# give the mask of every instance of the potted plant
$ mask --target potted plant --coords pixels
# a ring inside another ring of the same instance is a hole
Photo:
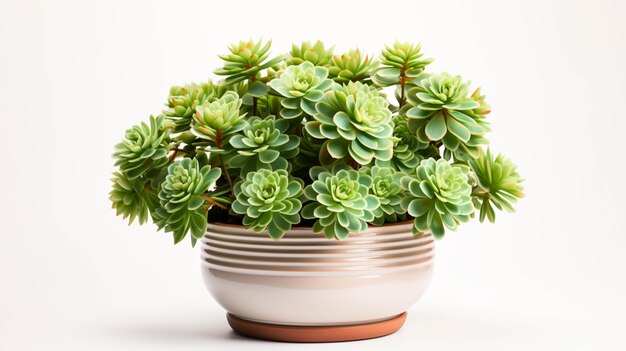
[[[165,111],[128,130],[115,150],[116,167],[110,199],[118,215],[143,224],[150,218],[159,228],[172,233],[176,244],[189,235],[193,246],[200,239],[204,280],[213,297],[229,312],[228,319],[234,330],[245,335],[284,341],[334,341],[363,339],[389,334],[401,327],[407,309],[423,294],[432,272],[433,241],[475,216],[494,222],[496,209],[513,211],[512,204],[523,195],[522,180],[510,160],[486,150],[490,108],[479,88],[471,94],[469,84],[459,76],[424,71],[433,60],[424,58],[419,45],[397,42],[385,48],[377,61],[355,49],[337,56],[320,42],[294,45],[288,54],[270,57],[270,43],[248,41],[229,46],[229,53],[220,56],[225,65],[214,72],[224,79],[171,87]],[[383,90],[396,98],[391,103]]]

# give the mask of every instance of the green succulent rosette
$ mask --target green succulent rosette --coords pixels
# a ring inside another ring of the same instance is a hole
[[[286,59],[287,65],[299,65],[304,62],[309,62],[316,66],[320,66],[321,67],[330,65],[332,57],[333,48],[326,49],[323,43],[319,40],[312,44],[308,41],[304,42],[299,46],[295,44],[292,45],[292,49]]]
[[[424,59],[420,44],[415,44],[404,42],[395,41],[392,47],[386,46],[382,53],[380,60],[381,64],[373,73],[372,78],[375,83],[380,86],[387,86],[404,83],[413,79],[423,72],[425,67],[429,64],[433,62],[433,59]]]
[[[199,84],[195,83],[190,83],[183,86],[171,86],[166,106],[169,107],[162,112],[169,120],[173,121],[174,125],[172,132],[177,133],[184,132],[190,129],[193,118],[193,114],[196,112],[196,108],[208,101],[213,101],[222,96],[226,91],[225,87],[213,84],[213,82],[210,81]]]
[[[113,157],[116,159],[115,166],[119,166],[120,171],[124,176],[130,180],[138,178],[153,169],[157,169],[164,166],[168,161],[168,154],[170,150],[169,141],[169,131],[171,126],[166,123],[165,116],[161,115],[157,117],[151,116],[149,125],[144,122],[127,130],[123,141],[116,145]]]
[[[409,130],[406,116],[395,116],[392,121],[394,126],[393,133],[393,154],[391,159],[386,161],[379,159],[375,159],[375,165],[382,167],[390,167],[398,171],[408,174],[414,173],[421,160],[425,159],[419,150],[425,150],[429,147],[429,143],[424,143],[420,141],[416,135]]]
[[[415,132],[421,142],[440,141],[449,153],[454,155],[456,159],[463,160],[478,157],[480,150],[480,146],[488,142],[482,135],[487,131],[475,116],[474,110],[481,109],[481,103],[469,96],[469,84],[464,82],[460,76],[452,76],[446,73],[418,77],[414,82],[418,85],[408,91],[408,104],[402,108],[401,113],[407,116],[409,128]]]
[[[287,169],[289,164],[287,160],[295,157],[298,153],[299,138],[294,135],[286,135],[285,133],[289,126],[288,120],[276,120],[275,116],[269,116],[263,119],[255,116],[247,120],[241,133],[233,136],[229,142],[236,152],[236,154],[230,158],[229,167],[239,169],[243,178],[247,173],[263,169],[268,169],[272,170],[283,169]]]
[[[208,165],[201,167],[196,159],[184,158],[172,163],[169,167],[158,196],[160,203],[153,216],[160,229],[165,228],[165,232],[172,232],[175,244],[179,242],[190,232],[192,237],[192,244],[204,235],[207,225],[207,216],[208,206],[204,194],[217,181],[222,171],[218,168],[212,168]]]
[[[116,215],[121,216],[125,219],[129,219],[129,225],[133,223],[137,217],[139,224],[144,224],[149,217],[149,210],[155,207],[155,204],[158,204],[158,199],[155,193],[146,185],[147,181],[140,179],[129,179],[123,174],[119,172],[114,172],[112,180],[113,184],[112,189],[109,194],[109,198],[112,203],[112,208],[116,210]]]
[[[393,127],[391,122],[392,114],[388,107],[389,103],[375,88],[359,82],[351,82],[344,86],[334,85],[332,89],[325,94],[323,99],[316,105],[317,113],[313,115],[314,121],[307,122],[305,127],[308,133],[316,139],[327,139],[322,148],[320,159],[323,165],[328,165],[337,160],[344,160],[350,158],[362,165],[367,165],[375,158],[384,161],[390,160],[393,155]]]
[[[450,164],[444,159],[429,158],[421,161],[417,169],[415,177],[407,176],[402,179],[402,185],[408,192],[407,196],[402,199],[402,207],[407,209],[408,213],[415,218],[413,230],[416,235],[431,232],[435,238],[442,238],[445,233],[445,227],[454,231],[459,223],[468,221],[473,211],[471,195],[472,189],[469,183],[466,167]]]
[[[302,206],[299,198],[302,194],[302,183],[299,179],[291,178],[285,170],[280,169],[273,171],[264,169],[253,172],[247,173],[245,179],[237,183],[234,190],[236,198],[231,207],[234,213],[244,214],[243,224],[253,230],[259,232],[267,229],[271,238],[279,239],[295,224],[300,222],[299,212]]]
[[[255,80],[261,70],[268,68],[282,61],[285,57],[281,56],[268,60],[269,54],[269,50],[271,46],[271,40],[264,44],[262,40],[256,42],[250,40],[248,41],[242,41],[237,44],[229,46],[230,53],[218,56],[225,62],[223,67],[214,71],[215,74],[225,76],[224,84],[228,85],[240,82],[247,79]]]
[[[232,91],[227,91],[223,96],[216,100],[211,102],[206,102],[196,108],[196,112],[193,116],[193,120],[191,132],[199,138],[211,141],[217,148],[222,148],[224,142],[229,136],[242,130],[245,125],[245,114],[240,114],[240,109],[242,102],[237,93]]]
[[[281,102],[283,108],[280,113],[281,117],[287,119],[291,119],[299,117],[304,113],[312,116],[316,111],[315,106],[316,102],[322,99],[326,90],[332,85],[332,80],[327,78],[328,74],[328,69],[323,67],[316,67],[311,63],[306,61],[296,66],[289,66],[281,73],[279,78],[274,79],[267,84],[285,98]]]
[[[334,238],[342,240],[348,237],[349,233],[363,232],[367,227],[367,222],[374,220],[374,211],[381,204],[376,196],[369,194],[369,190],[372,185],[372,178],[355,170],[336,165],[332,173],[321,167],[311,168],[310,175],[314,182],[303,190],[306,198],[312,201],[304,206],[301,213],[302,218],[317,219],[313,227],[313,232],[323,232],[327,238]]]
[[[371,82],[370,76],[372,71],[376,68],[376,62],[367,55],[363,56],[361,52],[357,49],[352,49],[347,52],[340,55],[334,55],[330,66],[329,67],[329,76],[336,82],[342,84],[344,83],[360,81],[366,83]]]
[[[372,184],[368,192],[379,200],[380,206],[373,210],[374,219],[369,222],[374,225],[381,225],[387,222],[389,223],[398,221],[398,216],[405,212],[401,205],[401,201],[404,196],[405,191],[402,187],[401,183],[402,179],[405,175],[388,167],[381,167],[375,166],[371,167],[363,167],[358,171],[372,178]]]
[[[518,199],[524,197],[524,189],[521,184],[523,180],[516,170],[517,166],[508,159],[499,154],[494,158],[489,149],[487,152],[482,154],[476,159],[469,160],[469,164],[475,175],[478,186],[473,193],[473,201],[476,208],[480,210],[479,218],[482,223],[486,216],[491,223],[495,222],[495,212],[494,207],[500,210],[505,210],[509,212],[514,212],[513,203],[516,203]]]

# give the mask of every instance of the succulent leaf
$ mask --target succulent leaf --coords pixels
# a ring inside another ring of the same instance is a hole
[[[333,48],[326,49],[323,43],[320,41],[316,41],[314,45],[307,41],[298,46],[293,43],[291,52],[288,55],[286,61],[288,65],[299,65],[304,62],[309,62],[316,66],[324,67],[330,65],[332,57]]]
[[[247,227],[255,231],[262,231],[267,229],[270,236],[274,239],[280,239],[287,230],[300,221],[299,212],[302,206],[299,198],[302,194],[302,181],[296,178],[291,178],[286,171],[281,169],[275,170],[260,169],[254,172],[247,173],[245,179],[235,185],[236,199],[233,203],[231,209],[236,213],[244,215],[243,222]]]
[[[454,231],[459,223],[468,221],[473,211],[471,196],[472,189],[469,183],[466,167],[449,164],[445,159],[438,159],[430,158],[421,161],[414,176],[408,176],[402,179],[402,185],[408,192],[407,196],[402,200],[402,205],[414,219],[414,234],[419,235],[430,231],[436,238],[442,238],[445,233],[445,227]]]
[[[230,145],[233,147],[237,154],[230,159],[229,165],[230,167],[239,169],[242,177],[248,173],[262,169],[276,170],[289,168],[287,160],[295,157],[298,153],[299,137],[292,135],[286,135],[285,133],[289,125],[286,120],[276,120],[275,116],[269,116],[263,119],[256,117],[252,117],[245,122],[242,132],[233,136],[230,140]]]
[[[328,91],[316,106],[318,112],[313,116],[314,120],[306,124],[306,130],[315,138],[327,140],[322,147],[321,153],[330,156],[325,160],[320,157],[324,165],[339,159],[346,159],[348,156],[361,165],[367,165],[375,158],[385,161],[392,159],[393,141],[392,137],[393,127],[391,122],[392,114],[388,107],[389,103],[377,89],[359,82],[350,82],[346,85],[334,85],[332,90]]]
[[[247,41],[241,41],[237,44],[229,45],[230,54],[218,55],[225,63],[223,67],[214,71],[215,74],[225,76],[224,84],[229,85],[251,78],[255,80],[260,71],[275,65],[283,60],[284,56],[278,56],[267,61],[269,54],[269,50],[271,46],[271,40],[264,44],[262,40],[256,42],[251,40]]]
[[[281,113],[281,117],[288,119],[300,117],[304,113],[311,115],[316,112],[315,107],[316,102],[322,99],[325,93],[331,86],[332,80],[327,78],[328,74],[328,69],[323,67],[316,67],[311,63],[306,61],[296,66],[294,65],[287,67],[285,71],[280,74],[280,77],[270,81],[269,86],[279,93],[284,98],[281,103],[283,107]]]
[[[314,182],[305,188],[304,194],[311,202],[304,206],[301,214],[303,218],[317,219],[313,227],[314,232],[323,232],[327,238],[345,239],[351,233],[364,231],[367,227],[367,222],[374,220],[374,210],[380,206],[380,200],[375,196],[368,193],[373,182],[370,176],[348,168],[342,165],[335,165],[332,173],[320,167],[314,167],[310,173]]]
[[[516,170],[517,166],[508,159],[499,154],[494,158],[489,149],[487,152],[482,154],[476,159],[471,159],[469,163],[476,177],[478,183],[478,187],[473,193],[475,207],[480,210],[479,218],[482,223],[486,216],[492,224],[495,220],[495,214],[494,207],[500,210],[505,210],[509,212],[514,212],[513,203],[517,202],[517,199],[524,197],[522,179]]]
[[[232,91],[227,91],[223,96],[216,100],[211,102],[208,101],[197,107],[196,112],[193,116],[193,122],[191,132],[198,137],[207,140],[209,140],[217,144],[221,144],[221,140],[225,139],[231,135],[242,130],[245,124],[245,114],[240,114],[240,109],[242,102],[237,93]],[[214,145],[221,149],[223,145]]]
[[[408,117],[408,125],[410,130],[416,134],[421,142],[441,142],[447,151],[447,154],[454,155],[455,159],[465,161],[478,156],[480,145],[486,144],[487,140],[483,136],[485,132],[489,130],[484,119],[488,106],[480,95],[469,96],[469,84],[464,82],[460,76],[452,76],[446,73],[432,75],[421,75],[414,79],[416,86],[407,91],[408,104],[403,107],[400,112]]]
[[[371,59],[368,55],[363,56],[358,49],[352,49],[347,52],[340,55],[334,55],[332,58],[332,62],[329,68],[329,75],[336,83],[344,83],[362,81],[360,82],[369,83],[372,70],[376,67],[376,62]]]
[[[396,171],[389,167],[383,167],[375,166],[371,167],[363,167],[358,171],[367,175],[372,179],[372,184],[368,192],[379,200],[380,206],[373,210],[374,218],[370,223],[374,225],[381,225],[387,222],[394,222],[398,221],[398,216],[406,211],[401,207],[401,200],[405,195],[405,191],[401,185],[401,181],[405,174]]]
[[[373,73],[372,78],[375,83],[380,86],[388,86],[411,80],[415,78],[422,73],[427,65],[433,62],[433,59],[422,59],[421,45],[417,44],[395,41],[392,47],[386,46],[381,55],[381,64]]]
[[[151,116],[149,125],[143,122],[139,125],[134,126],[126,131],[124,140],[116,145],[113,156],[116,160],[115,165],[119,167],[120,171],[127,178],[131,180],[138,178],[153,169],[157,169],[164,166],[168,160],[168,154],[170,150],[169,141],[169,127],[165,120],[165,116],[161,115],[157,117]]]
[[[210,189],[221,175],[221,170],[217,168],[212,168],[208,165],[201,167],[196,159],[185,158],[174,162],[168,167],[168,172],[162,184],[159,194],[160,205],[153,215],[156,222],[167,232],[173,233],[175,243],[180,242],[191,231],[192,243],[204,235],[207,225],[207,213],[208,207],[203,194]]]

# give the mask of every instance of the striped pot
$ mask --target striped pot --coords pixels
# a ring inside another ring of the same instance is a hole
[[[281,240],[273,240],[265,233],[256,233],[241,226],[220,224],[209,224],[207,232],[201,241],[202,273],[207,288],[216,301],[228,311],[231,319],[269,325],[318,327],[325,326],[344,326],[365,325],[389,320],[401,315],[421,297],[429,283],[433,268],[434,241],[430,234],[416,239],[411,232],[411,221],[375,227],[371,226],[366,232],[351,235],[348,239],[342,241],[325,239],[322,234],[312,232],[311,228],[295,228],[287,232]]]

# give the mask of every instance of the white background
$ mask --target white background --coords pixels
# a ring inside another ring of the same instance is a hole
[[[2,132],[0,279],[0,350],[223,350],[341,349],[438,350],[624,350],[625,344],[626,155],[626,7],[624,1],[520,1],[516,2],[320,1],[196,1],[1,1],[0,6],[0,113]],[[483,88],[493,109],[491,147],[516,161],[525,179],[527,197],[519,204],[517,215],[499,214],[497,225],[467,224],[438,243],[436,275],[426,295],[410,310],[406,326],[393,336],[365,342],[321,345],[294,345],[252,341],[231,333],[223,311],[205,291],[199,272],[198,250],[191,248],[188,241],[173,247],[170,236],[156,232],[153,225],[129,227],[112,211],[108,199],[113,146],[123,135],[124,130],[162,109],[170,85],[206,79],[219,64],[217,57],[231,41],[261,37],[274,40],[273,53],[289,50],[292,41],[321,39],[336,44],[338,52],[354,46],[374,55],[395,38],[423,43],[424,53],[437,59],[429,69],[460,74]]]

